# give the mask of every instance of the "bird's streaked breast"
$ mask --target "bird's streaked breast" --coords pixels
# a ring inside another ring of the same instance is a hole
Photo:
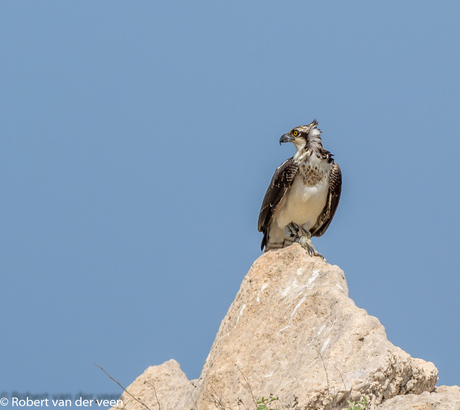
[[[313,226],[326,205],[329,188],[329,177],[331,165],[320,160],[314,155],[299,165],[299,171],[291,187],[286,194],[275,213],[275,218],[277,225],[281,228],[292,222],[300,225],[309,224]]]

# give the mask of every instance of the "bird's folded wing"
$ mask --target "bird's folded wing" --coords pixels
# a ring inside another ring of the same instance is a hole
[[[327,200],[326,205],[318,219],[317,225],[313,227],[311,234],[317,237],[321,236],[325,233],[329,226],[337,209],[340,198],[341,193],[342,179],[342,175],[341,170],[338,164],[334,163],[331,169],[328,196]]]
[[[272,216],[277,206],[292,183],[298,171],[298,167],[294,162],[292,157],[281,164],[276,170],[264,197],[259,216],[258,225],[258,230],[261,232],[265,232],[268,228]]]

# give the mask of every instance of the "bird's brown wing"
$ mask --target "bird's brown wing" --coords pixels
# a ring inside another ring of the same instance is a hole
[[[264,233],[261,245],[262,250],[267,243],[269,226],[274,212],[277,206],[291,185],[298,171],[298,167],[294,162],[292,157],[281,164],[276,170],[264,197],[259,216],[258,225],[258,231]]]
[[[339,203],[341,193],[342,179],[342,174],[340,168],[338,164],[334,163],[331,169],[330,178],[329,190],[326,205],[323,210],[321,214],[318,218],[318,222],[313,228],[311,232],[312,236],[320,237],[325,233],[329,226],[333,218]]]

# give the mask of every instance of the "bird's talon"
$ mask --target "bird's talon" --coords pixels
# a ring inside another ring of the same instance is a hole
[[[318,252],[316,250],[312,244],[310,238],[307,236],[303,236],[298,239],[298,241],[303,248],[307,251],[310,256],[318,256],[323,259],[325,258]]]

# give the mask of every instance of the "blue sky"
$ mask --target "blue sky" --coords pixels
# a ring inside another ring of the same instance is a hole
[[[256,228],[261,201],[275,168],[295,152],[292,144],[278,145],[280,135],[317,117],[325,148],[333,152],[343,171],[343,192],[338,211],[327,233],[312,242],[328,261],[344,269],[353,300],[384,324],[390,341],[413,356],[434,362],[439,370],[439,384],[460,384],[459,269],[459,163],[460,50],[459,3],[450,2],[305,2],[229,2],[13,1],[0,2],[0,190],[0,310],[0,392],[118,394],[121,390],[92,363],[98,363],[126,386],[149,366],[175,358],[191,380],[198,377],[219,326],[251,264],[260,254],[261,235]]]

